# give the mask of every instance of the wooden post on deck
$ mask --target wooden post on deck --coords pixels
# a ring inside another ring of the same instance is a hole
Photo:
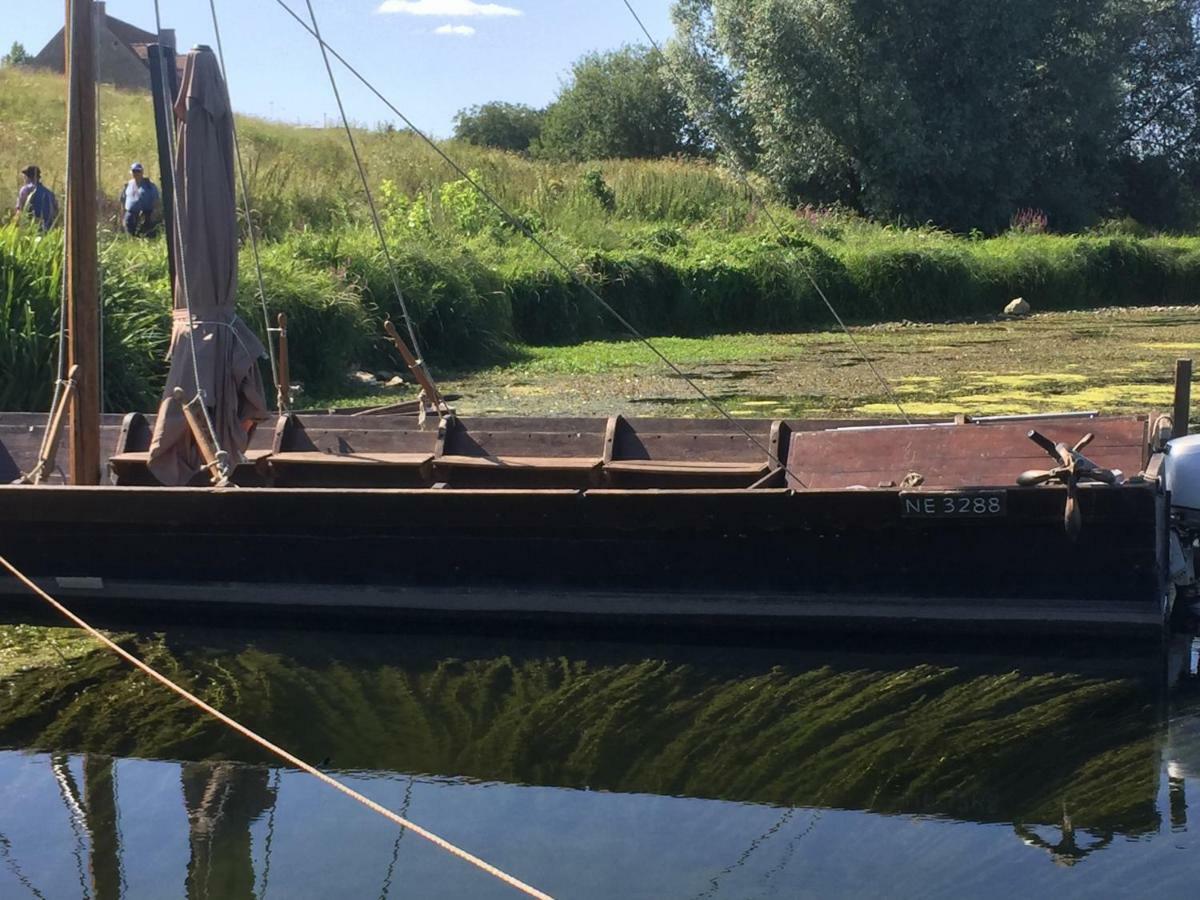
[[[287,413],[290,407],[290,366],[286,314],[280,312],[277,317],[278,327],[278,371],[277,400],[278,412],[281,416]]]
[[[445,405],[439,391],[424,366],[424,362],[415,358],[407,344],[400,336],[390,319],[384,322],[384,330],[400,354],[424,393],[426,402],[440,412]]]
[[[70,429],[69,480],[75,485],[94,485],[100,483],[100,371],[97,218],[95,39],[92,2],[66,0],[67,28],[65,38],[70,113],[68,124],[69,165],[66,199],[66,270],[68,367],[78,367],[78,381],[69,417]]]
[[[1176,360],[1174,383],[1173,427],[1172,439],[1186,435],[1189,429],[1192,368],[1192,361],[1189,357]]]

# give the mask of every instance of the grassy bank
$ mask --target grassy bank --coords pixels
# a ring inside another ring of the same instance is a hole
[[[1182,305],[1200,302],[1200,236],[1141,236],[1124,226],[1085,236],[1014,233],[987,240],[924,229],[898,230],[833,211],[774,209],[784,234],[769,226],[738,184],[713,165],[681,161],[552,164],[454,143],[447,146],[591,287],[647,335],[686,337],[740,333],[788,333],[827,328],[832,319],[813,282],[851,322],[936,321],[991,315],[1019,295],[1040,311],[1122,306]],[[374,129],[360,136],[403,292],[413,312],[428,361],[440,373],[485,368],[522,357],[522,347],[576,344],[621,336],[621,328],[584,290],[495,212],[411,134]],[[397,361],[379,336],[382,318],[400,313],[391,278],[368,222],[344,140],[337,132],[246,119],[238,123],[250,175],[256,225],[264,236],[263,257],[268,306],[289,315],[294,377],[315,397],[338,396],[347,368],[394,369]],[[106,322],[107,402],[112,409],[152,406],[163,374],[169,303],[163,247],[106,234],[102,241]],[[57,325],[59,236],[0,228],[0,407],[37,409],[48,401]],[[0,70],[0,128],[15,139],[0,144],[0,168],[41,163],[51,186],[61,187],[63,83],[57,76],[9,68]],[[115,198],[129,159],[155,160],[149,100],[106,88],[101,93],[101,180],[106,196]],[[260,324],[248,251],[243,254],[243,315]]]

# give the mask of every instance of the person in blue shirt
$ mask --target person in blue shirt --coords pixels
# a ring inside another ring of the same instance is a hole
[[[47,231],[54,223],[58,215],[58,202],[53,192],[41,183],[41,175],[39,167],[31,165],[20,171],[26,181],[19,191],[15,211],[18,216],[24,214],[36,221],[43,232]]]
[[[124,215],[124,229],[130,236],[153,237],[157,234],[160,194],[158,189],[145,175],[141,162],[134,162],[131,167],[131,179],[123,187],[120,200]]]

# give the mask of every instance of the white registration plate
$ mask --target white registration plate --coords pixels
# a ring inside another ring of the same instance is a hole
[[[977,518],[1000,517],[1006,515],[1006,491],[971,491],[967,492],[901,492],[899,496],[901,505],[901,516],[909,518]]]

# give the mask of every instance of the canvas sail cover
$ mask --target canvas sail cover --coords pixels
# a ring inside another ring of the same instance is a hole
[[[208,47],[199,47],[189,52],[176,105],[175,199],[178,216],[174,239],[176,264],[172,337],[169,351],[170,369],[150,448],[149,470],[165,485],[188,484],[204,464],[179,405],[172,398],[175,387],[182,387],[188,400],[196,395],[196,373],[220,449],[227,452],[231,467],[241,460],[255,426],[269,417],[258,361],[266,353],[259,339],[236,314],[238,254],[232,113],[216,57]]]

